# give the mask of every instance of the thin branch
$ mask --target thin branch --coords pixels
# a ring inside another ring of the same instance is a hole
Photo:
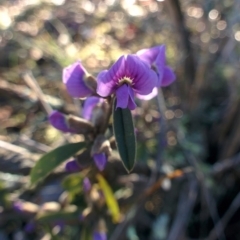
[[[197,198],[197,190],[198,188],[196,180],[192,179],[187,189],[183,190],[180,196],[177,212],[169,234],[167,239],[170,240],[177,240],[184,236],[184,233],[188,223],[191,214]]]
[[[156,164],[157,162],[157,168],[159,168],[162,164],[162,156],[164,143],[166,139],[167,124],[167,120],[165,116],[166,108],[165,101],[161,87],[158,91],[157,99],[157,103],[160,115],[159,121],[160,131],[158,135],[158,146],[157,159]]]
[[[240,206],[240,192],[239,192],[232,202],[230,206],[226,212],[225,212],[224,216],[220,219],[215,227],[210,233],[207,239],[208,240],[213,240],[217,239],[216,227],[217,228],[221,228],[222,230],[223,231],[232,217],[236,212]]]
[[[27,146],[36,149],[34,150],[38,150],[45,153],[51,151],[52,149],[52,148],[46,145],[35,141],[31,139],[25,135],[20,135],[17,139],[16,141]]]
[[[216,204],[205,183],[205,177],[203,173],[199,170],[197,165],[197,161],[195,158],[189,151],[185,150],[183,143],[183,140],[184,136],[181,136],[179,132],[178,132],[177,136],[179,144],[181,147],[184,155],[189,163],[195,170],[196,177],[199,182],[204,196],[207,204],[210,215],[214,223],[214,228],[217,234],[218,239],[220,240],[224,240],[226,239],[223,231],[222,228],[217,225],[217,221],[218,222],[220,218],[217,209]]]
[[[23,78],[26,83],[36,94],[41,103],[48,115],[52,112],[52,108],[48,102],[47,103],[46,97],[43,93],[32,73],[28,71],[23,74]]]
[[[0,147],[9,151],[22,155],[28,158],[30,157],[31,159],[32,157],[34,154],[33,154],[26,149],[15,145],[5,141],[0,140]]]
[[[212,167],[210,174],[211,175],[213,176],[226,172],[226,171],[234,169],[235,167],[240,165],[240,153],[239,153],[232,158],[228,158],[221,161],[217,161]]]

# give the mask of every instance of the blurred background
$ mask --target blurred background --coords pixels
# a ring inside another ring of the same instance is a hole
[[[240,100],[240,54],[240,0],[118,0],[1,0],[0,11],[0,240],[51,239],[91,239],[83,236],[84,224],[74,221],[68,222],[63,215],[52,220],[44,227],[33,219],[40,207],[47,204],[52,211],[63,205],[64,199],[71,191],[64,190],[60,181],[67,175],[61,168],[49,176],[41,185],[34,189],[28,189],[29,171],[39,157],[52,149],[65,143],[66,139],[62,133],[52,127],[48,122],[47,114],[39,98],[39,87],[31,83],[37,83],[52,108],[67,113],[79,115],[81,111],[81,102],[70,97],[62,83],[62,68],[80,59],[88,71],[96,76],[99,71],[107,68],[123,54],[134,53],[141,49],[166,44],[168,64],[174,69],[178,79],[170,86],[162,89],[162,101],[153,100],[144,102],[137,101],[139,107],[133,112],[137,131],[138,152],[136,168],[129,176],[121,165],[115,165],[111,163],[104,174],[112,188],[119,203],[123,220],[117,224],[104,217],[102,213],[96,213],[105,219],[104,228],[107,232],[108,239],[150,240],[179,239],[236,240],[240,239]],[[24,207],[18,207],[19,200],[24,201]],[[82,136],[74,136],[74,141],[80,140]],[[145,197],[139,201],[140,196],[147,191]]]

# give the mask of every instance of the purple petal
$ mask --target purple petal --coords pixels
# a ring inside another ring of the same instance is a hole
[[[94,232],[93,236],[93,240],[107,240],[107,236],[106,233],[102,232]]]
[[[117,89],[116,93],[117,103],[116,108],[120,107],[121,108],[127,108],[128,104],[129,97],[128,86],[127,84],[123,84],[122,86]]]
[[[70,128],[69,127],[67,123],[66,115],[63,114],[57,111],[53,111],[49,116],[49,121],[51,125],[57,129],[62,131],[64,132],[68,132],[75,133],[73,132],[75,131]]]
[[[54,225],[59,227],[61,232],[62,229],[63,230],[66,224],[65,223],[63,220],[58,220],[54,222]]]
[[[128,107],[130,110],[134,110],[136,107],[137,106],[134,100],[134,94],[133,90],[129,85],[128,87],[129,98],[128,101]]]
[[[164,69],[164,72],[162,80],[161,85],[162,86],[164,87],[169,85],[175,81],[176,77],[175,73],[173,71],[170,67],[166,66]]]
[[[79,165],[76,161],[77,160],[72,160],[68,162],[67,162],[65,166],[65,170],[68,172],[77,172],[81,171],[81,167]]]
[[[144,95],[150,94],[155,86],[156,86],[158,78],[157,79],[157,74],[152,70],[142,61],[135,55],[128,55],[126,61],[126,66],[125,75],[129,77],[133,80],[132,87],[135,92]]]
[[[121,108],[127,108],[127,106],[130,110],[134,110],[136,107],[136,105],[134,99],[134,93],[132,88],[127,84],[123,84],[122,86],[118,88],[116,92],[117,102],[116,108],[120,107]]]
[[[87,72],[80,62],[79,60],[71,65],[63,69],[63,83],[66,85],[68,93],[73,97],[79,98],[83,98],[88,96],[92,94],[93,93],[91,89],[87,87],[84,81],[84,77],[86,76]]]
[[[109,70],[110,71],[105,70],[99,73],[97,77],[97,84],[98,82],[97,88],[97,92],[100,96],[105,97],[106,97],[112,94],[118,87],[119,79],[123,78],[125,73],[125,56],[121,56],[111,67]]]
[[[23,211],[23,203],[21,201],[17,201],[13,203],[13,209],[20,213],[21,212]]]
[[[150,69],[148,65],[141,60],[137,55],[126,55],[128,56],[123,56],[119,58],[117,62],[113,64],[109,71],[106,70],[98,75],[97,81],[98,81],[97,93],[102,96],[105,97],[113,93],[121,87],[121,81],[125,78],[133,82],[126,82],[126,84],[130,85],[133,90],[137,93],[144,95],[151,93],[153,89],[156,85],[158,80],[157,75],[154,71]],[[121,94],[127,92],[122,90],[124,89],[119,89],[120,93],[116,93],[120,107],[124,108],[128,106],[128,98],[124,100]],[[129,106],[133,109],[133,102],[132,99]],[[125,85],[125,83],[123,80],[122,84]],[[123,95],[126,96],[126,94]]]
[[[90,97],[86,99],[83,106],[82,113],[83,118],[87,119],[85,120],[90,120],[92,115],[92,112],[94,108],[98,103],[103,101],[104,100],[98,97]]]
[[[91,189],[91,183],[89,179],[90,178],[85,177],[83,180],[83,188],[85,192],[89,192]]]
[[[159,45],[161,46],[157,46],[147,49],[143,49],[139,51],[136,53],[141,60],[149,64],[150,65],[152,65],[156,59],[158,54],[159,54],[159,50],[160,52],[162,48],[166,48],[165,47],[164,45]]]
[[[157,76],[158,74],[158,79],[157,86],[160,87],[164,73],[165,63],[166,65],[166,58],[165,47],[163,44],[160,48],[159,46],[159,52],[153,64],[153,68],[154,67],[156,68]]]
[[[105,153],[97,153],[99,154],[95,154],[93,155],[94,161],[97,167],[100,171],[103,171],[107,162],[107,158]]]
[[[28,233],[30,233],[34,232],[35,228],[36,230],[36,223],[34,222],[29,222],[25,225],[24,230],[25,231]]]
[[[136,94],[136,97],[142,100],[150,100],[156,96],[157,96],[158,92],[158,88],[156,87],[154,87],[152,92],[150,94],[146,95],[144,95]]]

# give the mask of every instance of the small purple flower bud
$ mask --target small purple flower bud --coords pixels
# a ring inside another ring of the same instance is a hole
[[[94,232],[93,236],[93,240],[107,240],[107,236],[105,232]]]
[[[103,171],[107,162],[107,157],[105,153],[96,153],[98,154],[94,154],[93,157],[95,163],[97,167],[100,171]]]
[[[112,66],[109,70],[106,70],[99,73],[97,79],[98,86],[97,87],[97,92],[101,97],[106,97],[116,92],[117,103],[117,107],[124,108],[128,108],[133,111],[136,107],[134,100],[134,93],[142,95],[147,95],[151,93],[153,89],[157,84],[157,75],[154,71],[150,69],[148,64],[143,61],[136,55],[128,55],[124,56],[121,56]]]
[[[17,201],[13,203],[13,209],[18,212],[21,213],[23,210],[23,203],[21,201]]]
[[[83,186],[84,192],[89,192],[91,189],[91,183],[89,179],[90,178],[85,177],[83,180]]]
[[[104,101],[104,99],[98,97],[94,97],[94,96],[92,97],[88,97],[85,101],[83,106],[82,113],[83,118],[87,120],[91,120],[92,116],[93,109],[98,105],[96,104],[98,104]]]
[[[67,123],[67,119],[66,115],[65,115],[62,113],[54,110],[49,116],[49,121],[52,126],[59,130],[64,131],[62,132],[67,132],[74,133],[75,131],[69,127]]]
[[[80,222],[84,221],[85,217],[82,213],[78,215],[80,216],[78,218]]]
[[[68,172],[77,172],[81,171],[81,169],[79,165],[76,161],[77,160],[72,160],[68,162],[67,162],[65,166],[65,170]]]
[[[60,231],[63,230],[64,226],[65,228],[65,224],[64,221],[59,220],[55,222],[54,225],[58,227],[59,227],[59,229]]]
[[[32,221],[30,222],[29,222],[25,225],[24,230],[24,231],[28,233],[32,233],[36,228],[36,223]]]
[[[84,98],[93,94],[93,91],[87,86],[85,82],[85,78],[87,78],[88,73],[79,60],[71,65],[63,69],[63,83],[66,85],[68,93],[73,97],[78,98]]]

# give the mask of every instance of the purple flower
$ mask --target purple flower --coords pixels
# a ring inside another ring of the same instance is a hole
[[[69,127],[67,123],[67,119],[66,115],[62,114],[62,113],[55,110],[49,115],[49,120],[52,126],[59,130],[63,131],[64,132],[69,132],[74,133],[75,131]]]
[[[94,154],[93,157],[95,163],[97,167],[100,171],[103,171],[107,162],[107,157],[105,153],[96,153],[98,154]]]
[[[91,189],[91,183],[89,179],[90,178],[85,177],[83,180],[83,188],[85,192],[89,192]]]
[[[54,225],[58,227],[60,232],[61,231],[63,230],[65,226],[65,222],[62,220],[58,220],[54,222]]]
[[[73,97],[78,98],[83,98],[93,94],[93,92],[86,84],[85,80],[89,74],[87,72],[83,66],[82,65],[80,61],[78,61],[63,69],[63,83],[66,85],[68,93]]]
[[[94,232],[93,236],[93,240],[107,240],[107,236],[105,232]]]
[[[137,52],[138,57],[143,61],[146,63],[155,70],[158,76],[157,87],[164,87],[170,85],[174,80],[175,82],[176,77],[173,71],[170,67],[166,65],[166,52],[165,45],[159,45],[161,46],[156,46],[152,48],[147,49],[143,49]]]
[[[25,226],[24,229],[25,232],[30,233],[34,232],[34,231],[36,228],[36,223],[32,221],[28,222]]]
[[[68,172],[77,172],[81,171],[81,167],[79,165],[76,161],[77,160],[72,160],[68,162],[67,162],[65,166],[65,170]]]
[[[137,55],[124,55],[119,58],[112,66],[109,70],[105,70],[99,73],[97,80],[98,85],[97,88],[97,92],[101,97],[106,97],[116,92],[117,103],[117,107],[123,108],[127,108],[127,107],[131,110],[135,109],[136,105],[134,101],[134,93],[142,95],[147,95],[151,93],[157,82],[157,76],[153,70],[149,69],[148,65],[146,64],[137,57]]]
[[[91,120],[92,116],[92,113],[94,109],[97,105],[102,103],[105,100],[103,99],[98,97],[94,97],[95,96],[91,97],[88,97],[85,101],[83,107],[82,114],[84,119],[85,118],[87,120]]]
[[[20,213],[23,211],[23,203],[21,201],[17,201],[13,203],[13,209]]]

